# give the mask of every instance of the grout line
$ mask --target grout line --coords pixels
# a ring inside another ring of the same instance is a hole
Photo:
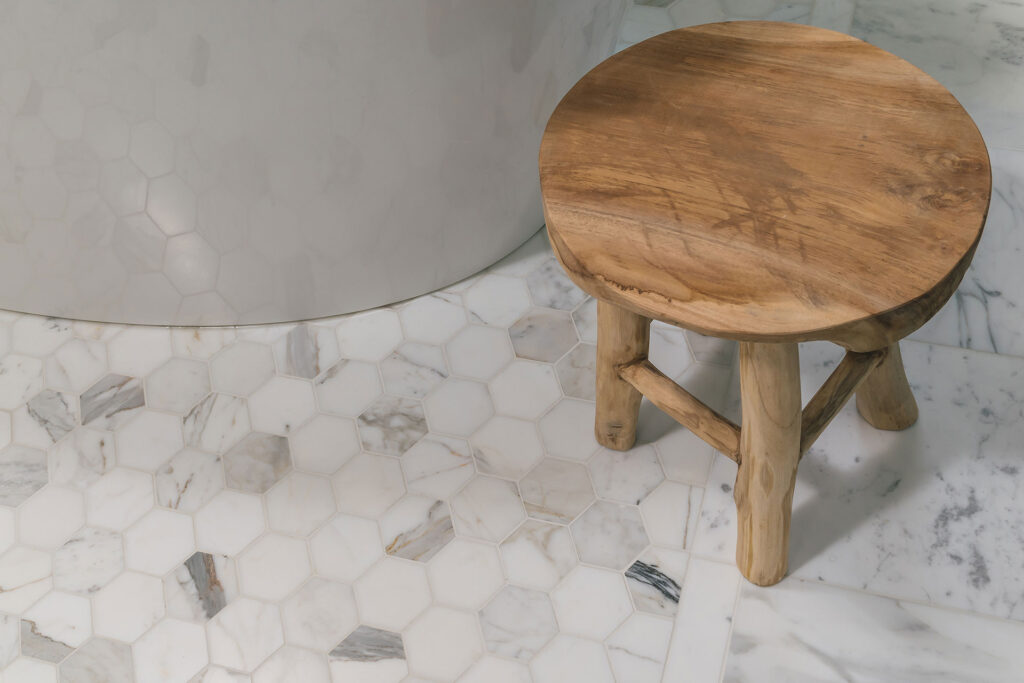
[[[729,658],[731,642],[733,636],[738,608],[745,585],[746,579],[741,576],[737,589],[729,621],[728,633],[723,650],[720,666],[719,682],[723,682],[726,671],[726,665]]]
[[[1024,362],[1024,355],[1018,355],[989,350],[966,347],[955,344],[917,339],[907,337],[899,341],[902,343],[908,343],[918,345],[927,345],[966,352],[974,354],[994,356],[1018,360]]]

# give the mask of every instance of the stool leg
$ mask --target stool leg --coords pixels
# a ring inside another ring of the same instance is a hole
[[[765,586],[779,582],[787,574],[789,531],[796,471],[800,455],[801,423],[801,404],[798,349],[795,343],[776,344],[744,342],[740,346],[740,370],[742,409],[740,461],[734,493],[738,513],[737,564],[743,575],[754,584]]]
[[[598,300],[598,336],[596,370],[596,411],[595,434],[597,441],[605,447],[616,450],[629,450],[635,441],[638,413],[642,394],[618,376],[617,369],[620,365],[646,358],[648,354],[650,319],[618,306]]]
[[[856,405],[861,416],[875,428],[886,430],[902,430],[914,424],[918,416],[918,408],[904,370],[899,344],[896,343],[889,347],[887,356],[868,376],[858,389],[856,396]]]

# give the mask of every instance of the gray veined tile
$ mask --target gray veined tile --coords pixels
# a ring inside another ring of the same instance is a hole
[[[145,403],[141,379],[110,373],[83,393],[80,400],[81,404],[82,423],[98,428],[112,430],[121,424]]]
[[[408,673],[405,650],[402,636],[398,633],[361,625],[327,655],[333,680],[338,681],[359,681],[363,680],[402,681]]]
[[[47,661],[55,664],[61,661],[91,636],[93,629],[91,603],[89,598],[53,591],[46,594],[21,615],[21,654],[36,659]]]
[[[381,519],[381,530],[385,543],[385,550],[390,555],[426,562],[443,548],[455,535],[450,509],[447,502],[414,495],[407,495],[390,508]]]
[[[76,402],[71,395],[49,389],[46,389],[28,401],[27,406],[28,415],[48,434],[51,442],[57,442],[76,427],[78,420]]]
[[[654,614],[673,616],[677,613],[688,558],[687,553],[660,548],[650,548],[625,571],[627,587],[638,610]]]
[[[74,648],[56,638],[41,632],[33,621],[26,619],[21,619],[21,651],[23,655],[54,663],[59,663],[72,652]]]
[[[16,506],[23,502],[47,483],[48,478],[46,453],[36,449],[14,444],[0,451],[0,505]]]
[[[274,350],[278,371],[283,374],[312,379],[334,364],[340,357],[337,340],[332,328],[306,324],[298,324],[274,343]]]
[[[123,643],[103,638],[92,638],[80,647],[63,661],[59,669],[62,683],[134,683],[130,646]]]
[[[281,436],[252,432],[225,454],[224,459],[227,487],[257,493],[264,493],[292,469],[288,440]]]
[[[400,634],[364,625],[360,626],[329,652],[330,660],[341,660],[359,662],[376,662],[384,660],[405,660],[404,644]]]
[[[237,582],[233,560],[226,557],[198,551],[164,579],[164,591],[168,615],[180,619],[203,622],[215,616],[238,594]]]
[[[427,425],[422,405],[419,401],[391,396],[384,396],[376,401],[359,416],[358,421],[363,446],[368,450],[391,455],[401,455],[427,433]]]

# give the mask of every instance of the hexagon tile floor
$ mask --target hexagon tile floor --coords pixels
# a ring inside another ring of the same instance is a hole
[[[914,671],[947,672],[955,680],[1012,680],[1022,669],[1024,513],[1011,503],[1022,482],[1015,463],[1024,434],[1020,359],[908,342],[904,353],[922,405],[922,425],[901,434],[876,433],[847,409],[822,438],[801,470],[794,521],[793,577],[766,591],[743,584],[732,564],[734,465],[645,403],[639,445],[627,454],[601,450],[593,440],[594,303],[568,282],[540,235],[489,271],[452,288],[386,309],[299,324],[231,329],[131,328],[5,314],[0,325],[0,656],[5,682],[379,682],[572,683],[743,680],[915,680]],[[652,340],[653,362],[711,403],[735,411],[734,346],[657,324]],[[808,395],[838,357],[832,348],[810,345],[802,352]]]

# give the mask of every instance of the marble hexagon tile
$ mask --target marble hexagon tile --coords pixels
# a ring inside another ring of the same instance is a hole
[[[630,456],[600,452],[591,435],[592,302],[563,277],[541,236],[479,278],[391,308],[309,323],[246,328],[178,330],[120,327],[11,316],[2,323],[18,343],[0,359],[0,424],[2,481],[0,513],[0,611],[11,615],[7,644],[11,666],[75,682],[100,667],[134,681],[280,680],[300,673],[304,680],[401,680],[407,675],[434,680],[551,680],[563,653],[600,652],[595,671],[624,680],[652,679],[666,657],[668,632],[685,573],[687,541],[665,530],[677,508],[657,501],[659,488],[670,483],[700,491],[700,470],[684,471],[670,425],[649,425],[650,445]],[[653,351],[676,374],[700,366],[683,335],[664,329]],[[598,617],[589,599],[612,586],[616,597]],[[607,533],[620,539],[614,558],[600,548]]]
[[[233,329],[147,330],[6,315],[0,321],[0,472],[0,659],[14,680],[88,681],[97,670],[130,682],[327,681],[603,681],[714,680],[725,666],[736,678],[779,652],[777,642],[758,639],[762,625],[791,619],[781,602],[762,610],[731,565],[732,464],[645,401],[641,408],[638,446],[625,454],[601,449],[593,438],[594,405],[587,380],[594,360],[594,304],[566,283],[540,235],[489,272],[431,296],[380,310],[308,323]],[[937,547],[904,554],[903,566],[931,566],[950,594],[935,602],[1015,619],[1003,561],[1016,527],[991,511],[1009,502],[1007,449],[1019,425],[1009,398],[954,389],[975,375],[1015,396],[1016,363],[915,346],[905,352],[910,370],[936,363],[953,369],[949,379],[916,385],[921,400],[948,414],[971,407],[979,424],[944,437],[980,454],[947,483],[953,496],[945,507],[926,474],[953,466],[916,457],[880,471],[877,487],[910,490],[934,513]],[[735,345],[656,326],[651,358],[684,386],[720,410],[733,411]],[[845,591],[872,574],[870,589],[927,598],[908,589],[858,534],[815,552],[816,535],[804,533],[794,544],[796,577],[824,580]],[[827,473],[850,470],[842,443],[811,454],[797,503],[814,505],[814,490],[838,486]],[[853,484],[828,498],[855,512],[867,501]],[[868,439],[844,413],[832,428],[836,439]],[[804,353],[810,383],[828,368],[831,356]],[[872,619],[909,608],[865,602]],[[836,609],[860,602],[847,591],[827,600]],[[971,486],[997,487],[995,499],[971,498]],[[947,628],[948,613],[928,614],[933,630]],[[877,434],[864,448],[883,448],[889,437]],[[899,505],[890,509],[909,528]],[[793,624],[797,635],[815,625]]]

